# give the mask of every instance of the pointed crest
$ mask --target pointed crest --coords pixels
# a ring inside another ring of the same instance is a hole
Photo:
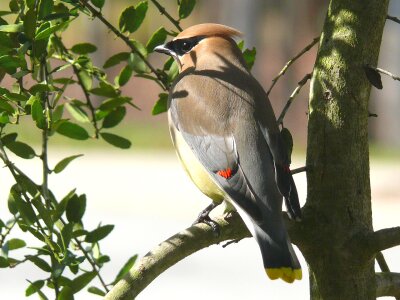
[[[196,36],[220,36],[230,38],[237,36],[242,36],[241,32],[235,29],[221,24],[211,23],[205,23],[201,24],[198,24],[190,27],[179,33],[175,39],[179,39],[188,38]]]

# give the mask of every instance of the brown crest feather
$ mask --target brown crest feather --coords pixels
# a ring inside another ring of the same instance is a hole
[[[232,38],[236,36],[242,36],[241,32],[231,27],[226,26],[221,24],[211,23],[204,23],[202,24],[198,24],[190,27],[179,33],[175,39],[179,39],[188,38],[196,36],[220,36],[228,38]]]

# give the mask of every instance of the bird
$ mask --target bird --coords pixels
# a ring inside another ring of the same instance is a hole
[[[265,271],[270,280],[281,279],[289,283],[302,279],[301,266],[290,241],[284,222],[282,211],[282,203],[284,197],[288,216],[298,222],[301,218],[301,211],[297,191],[290,169],[290,158],[279,129],[273,110],[266,93],[258,81],[253,77],[235,40],[243,34],[237,30],[221,24],[204,23],[188,27],[170,41],[156,47],[154,51],[172,56],[179,66],[179,73],[169,90],[168,107],[168,120],[171,137],[178,156],[187,174],[202,193],[212,199],[212,203],[201,213],[198,220],[213,225],[208,215],[212,209],[223,202],[237,211],[259,245]]]

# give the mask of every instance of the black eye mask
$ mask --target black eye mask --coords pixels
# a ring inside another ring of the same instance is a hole
[[[176,55],[181,56],[188,52],[195,46],[203,39],[206,38],[203,36],[200,36],[196,37],[181,39],[174,40],[166,44],[167,48],[174,52]]]

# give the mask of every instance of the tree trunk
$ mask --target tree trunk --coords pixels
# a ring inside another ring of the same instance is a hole
[[[298,244],[310,267],[310,285],[311,299],[364,299],[375,299],[375,287],[374,254],[364,249],[361,242],[362,238],[372,232],[372,220],[369,166],[368,129],[368,103],[371,86],[366,77],[364,67],[367,63],[376,67],[389,0],[331,0],[325,22],[311,82],[309,112],[307,163],[311,168],[307,175],[308,185],[308,196],[302,223],[299,227],[302,236]]]

